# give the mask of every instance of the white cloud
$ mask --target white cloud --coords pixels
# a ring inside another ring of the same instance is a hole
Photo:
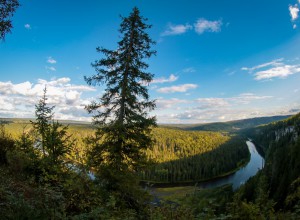
[[[229,106],[229,104],[228,100],[227,100],[223,98],[200,98],[195,101],[199,104],[201,105],[197,108],[203,109],[212,108],[217,108],[222,107]]]
[[[191,73],[196,72],[195,68],[191,67],[187,68],[186,68],[182,70],[184,73]]]
[[[259,96],[252,93],[243,93],[236,97],[229,98],[229,100],[235,104],[239,105],[240,104],[250,104],[252,101],[263,100],[269,99],[274,97],[270,96]]]
[[[292,22],[293,21],[297,20],[299,11],[298,5],[296,3],[294,6],[292,5],[289,6],[289,10],[291,18]]]
[[[56,71],[56,68],[51,66],[51,67],[46,66],[45,68],[48,70],[52,71]]]
[[[194,25],[195,31],[199,34],[203,34],[205,32],[220,32],[221,30],[222,22],[221,20],[211,21],[207,20],[203,18],[199,18]]]
[[[26,82],[15,84],[10,81],[6,82],[0,82],[0,117],[27,117],[31,118],[34,117],[34,107],[43,94],[43,90],[47,85],[47,96],[49,105],[55,105],[55,118],[60,119],[86,120],[90,120],[90,119],[84,109],[85,104],[90,102],[86,99],[82,99],[82,93],[96,90],[92,87],[81,85],[75,85],[70,83],[70,78],[65,77],[48,81],[40,78],[36,83]]]
[[[188,100],[184,100],[175,98],[169,99],[158,98],[156,101],[156,105],[158,109],[174,108],[177,105],[186,103],[190,102]]]
[[[293,24],[293,29],[296,29],[297,27],[297,25],[295,24]]]
[[[164,93],[168,93],[181,92],[185,92],[191,89],[194,89],[198,87],[198,85],[194,84],[185,84],[181,85],[168,87],[164,87],[157,90],[157,92]]]
[[[51,57],[48,57],[47,62],[51,64],[56,64],[58,62],[56,60]]]
[[[278,66],[282,65],[282,62],[281,61],[285,60],[282,58],[279,59],[276,59],[270,62],[265,63],[257,65],[258,66],[250,67],[242,67],[241,70],[250,71],[248,72],[253,72],[255,70],[270,66]]]
[[[196,108],[201,109],[207,109],[224,107],[233,106],[235,105],[236,106],[243,104],[249,104],[254,101],[260,100],[264,100],[269,99],[274,97],[270,96],[259,96],[252,93],[243,93],[237,96],[225,98],[200,98],[195,100],[197,104],[199,104],[201,105]]]
[[[282,57],[281,59],[277,59],[270,62],[265,63],[252,67],[244,67],[240,69],[242,70],[249,71],[249,73],[251,73],[256,72],[253,74],[255,80],[269,80],[273,78],[279,78],[283,79],[288,77],[289,76],[300,72],[300,65],[288,65],[281,61],[285,60]]]
[[[160,108],[157,115],[159,122],[166,123],[203,123],[219,121],[226,121],[249,118],[265,116],[270,115],[275,115],[286,114],[287,111],[291,109],[290,107],[283,113],[282,109],[274,109],[272,108],[266,109],[255,107],[256,105],[271,99],[274,100],[272,96],[258,95],[251,93],[243,93],[236,96],[224,98],[210,97],[212,98],[201,98],[194,100],[182,100],[172,99],[166,100],[162,99],[160,104]],[[172,112],[169,112],[171,108]],[[295,109],[297,106],[292,108]]]
[[[240,110],[242,109],[220,108],[215,108],[217,109],[209,110],[189,110],[182,112],[178,114],[175,114],[171,117],[175,123],[206,123],[228,121],[242,119],[257,117],[260,117],[268,115],[266,112],[260,110],[255,108],[250,109],[246,109]]]
[[[29,24],[25,24],[24,27],[28,30],[32,29],[31,28],[31,25]]]
[[[169,23],[167,30],[162,33],[161,35],[163,36],[176,35],[180,35],[186,33],[187,31],[192,29],[192,26],[188,24],[183,25],[183,24],[176,25],[170,24]]]
[[[177,80],[178,78],[178,76],[176,76],[173,74],[172,73],[169,77],[169,78],[162,77],[160,78],[153,79],[152,83],[151,81],[152,84],[159,83],[164,83],[173,82]]]
[[[270,69],[261,71],[255,73],[255,80],[265,80],[275,78],[285,78],[289,76],[300,72],[300,65],[281,65],[283,66],[274,67]]]

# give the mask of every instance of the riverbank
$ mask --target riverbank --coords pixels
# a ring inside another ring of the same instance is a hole
[[[258,170],[262,169],[262,165],[264,160],[262,156],[258,152],[255,145],[250,141],[246,141],[250,155],[247,160],[244,161],[244,163],[240,163],[238,167],[234,170],[227,173],[214,178],[206,179],[208,180],[195,181],[191,181],[171,183],[155,182],[144,182],[144,187],[160,188],[183,187],[192,186],[200,188],[212,188],[217,187],[228,184],[228,185],[232,185],[233,190],[236,190],[252,176],[254,176],[258,171]]]
[[[146,181],[144,180],[140,181],[140,184],[145,187],[150,186],[156,188],[160,188],[179,187],[184,187],[193,186],[197,185],[206,184],[212,181],[216,181],[223,178],[231,176],[239,170],[243,168],[249,163],[251,156],[251,154],[250,153],[247,159],[244,159],[238,162],[238,166],[234,169],[222,174],[211,178],[196,180],[187,181],[173,182],[174,183],[168,182],[164,182]]]

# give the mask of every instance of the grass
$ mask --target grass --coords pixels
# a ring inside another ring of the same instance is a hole
[[[177,201],[182,198],[183,198],[187,195],[194,194],[198,188],[194,186],[184,186],[182,187],[178,187],[160,188],[153,188],[151,194],[159,198],[160,199],[172,201]]]

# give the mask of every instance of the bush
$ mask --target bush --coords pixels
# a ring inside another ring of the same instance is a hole
[[[14,148],[14,141],[11,137],[11,136],[6,133],[5,128],[5,126],[2,122],[0,125],[0,165],[7,165],[8,163],[7,159],[7,155],[6,155],[9,150],[13,150]]]

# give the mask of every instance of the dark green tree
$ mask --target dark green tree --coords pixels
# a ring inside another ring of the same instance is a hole
[[[46,141],[46,137],[49,132],[50,128],[50,124],[52,120],[53,116],[52,112],[54,108],[54,106],[49,107],[47,104],[47,99],[46,95],[47,91],[47,89],[45,86],[43,96],[35,106],[36,112],[35,110],[36,120],[31,122],[34,128],[38,133],[40,137],[39,143],[41,147],[43,155],[45,158],[46,148],[45,150]]]
[[[105,56],[101,60],[95,61],[92,65],[96,70],[97,74],[90,77],[85,77],[86,82],[90,85],[97,85],[106,84],[105,92],[98,102],[93,102],[86,107],[89,113],[94,113],[94,121],[98,128],[94,139],[90,139],[89,143],[94,145],[91,155],[93,166],[97,168],[98,173],[103,181],[106,181],[106,186],[112,190],[120,192],[124,186],[126,181],[135,179],[137,171],[144,167],[146,163],[145,150],[151,147],[153,143],[151,132],[151,128],[156,125],[156,121],[155,117],[150,117],[147,113],[155,108],[155,103],[149,98],[147,86],[153,78],[153,74],[146,72],[148,65],[144,60],[149,58],[157,52],[150,49],[154,42],[150,38],[146,30],[152,26],[145,23],[147,19],[143,18],[137,8],[133,8],[133,10],[128,17],[122,17],[122,20],[119,31],[122,37],[116,50],[112,50],[101,48],[96,49]],[[121,192],[123,196],[128,193]],[[130,204],[135,203],[131,200]]]
[[[51,165],[60,165],[63,161],[64,156],[69,153],[73,145],[73,140],[72,142],[71,137],[67,132],[68,126],[65,126],[58,122],[53,120],[53,114],[54,116],[53,110],[55,106],[48,106],[47,101],[47,95],[46,97],[47,90],[45,86],[44,92],[42,97],[37,105],[35,105],[36,111],[35,110],[36,120],[31,122],[34,129],[37,133],[38,138],[37,142],[40,146],[41,150],[42,150],[43,158],[46,158]]]
[[[0,0],[0,40],[4,40],[7,33],[9,33],[12,27],[11,16],[12,18],[13,14],[17,8],[18,8],[19,4],[18,0]]]

